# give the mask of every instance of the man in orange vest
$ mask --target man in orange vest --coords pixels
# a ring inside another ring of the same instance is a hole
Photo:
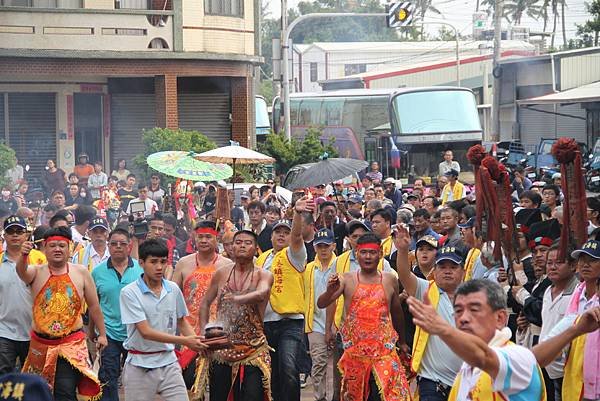
[[[456,327],[447,322],[432,306],[410,296],[407,301],[414,323],[432,336],[437,336],[464,361],[451,389],[448,401],[475,401],[504,400],[545,401],[546,397],[542,373],[532,352],[528,349],[510,342],[511,332],[506,326],[508,318],[506,296],[498,283],[484,279],[474,279],[461,284],[456,290],[453,303],[455,323]]]

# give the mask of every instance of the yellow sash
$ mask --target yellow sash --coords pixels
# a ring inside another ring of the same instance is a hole
[[[336,263],[336,273],[340,276],[345,273],[350,271],[350,257],[353,250],[350,250],[343,253],[337,258]],[[337,301],[336,304],[335,318],[334,321],[336,328],[340,329],[343,315],[344,301],[344,297],[340,296]],[[378,264],[378,271],[383,271],[383,257]]]
[[[392,236],[390,235],[382,241],[381,246],[383,252],[383,256],[386,257],[390,256],[392,252],[392,248],[393,242]]]
[[[563,400],[573,399],[574,400],[581,400],[583,396],[584,381],[583,380],[583,366],[584,360],[585,342],[587,335],[582,335],[575,338],[571,343],[570,348],[565,365],[562,390],[562,394]]]
[[[298,272],[289,260],[287,254],[288,246],[275,254],[271,267],[271,272],[273,275],[274,281],[271,289],[270,302],[273,311],[279,314],[305,314],[305,301],[303,273]],[[273,253],[273,248],[262,253],[258,258],[256,263],[259,268],[263,268],[268,257]]]
[[[41,251],[34,249],[32,249],[29,254],[28,257],[28,265],[42,265],[47,263],[47,260],[45,255]],[[0,251],[0,262],[3,258],[3,256],[4,252]]]
[[[493,391],[493,384],[491,376],[487,373],[482,371],[476,384],[470,391],[471,399],[473,401],[498,401],[506,399],[498,393]],[[455,380],[449,395],[448,401],[459,401],[457,399],[462,377],[460,371]],[[536,365],[537,372],[541,383],[542,395],[538,400],[533,399],[528,401],[546,401],[546,394],[543,375],[538,365]],[[504,344],[505,345],[514,344],[509,341]]]
[[[481,252],[480,250],[476,248],[472,248],[469,252],[466,259],[464,267],[465,267],[465,273],[463,281],[467,281],[472,279],[474,265]]]
[[[418,374],[428,341],[429,333],[417,326],[416,327],[413,344],[413,356],[411,365],[412,371]],[[440,297],[439,290],[434,281],[430,281],[427,295],[432,306],[437,309]]]
[[[450,184],[446,184],[443,189],[441,199],[442,197],[442,205],[444,205],[448,200],[449,193],[452,191],[454,201],[459,200],[463,198],[464,186],[463,184],[457,181],[454,186],[454,188],[451,187]]]
[[[306,295],[305,299],[306,303],[305,308],[305,332],[310,334],[313,330],[313,325],[315,302],[315,294],[314,273],[315,269],[321,269],[322,267],[321,263],[317,257],[313,262],[308,263],[304,272],[304,291]],[[335,263],[335,256],[333,256],[331,263]]]

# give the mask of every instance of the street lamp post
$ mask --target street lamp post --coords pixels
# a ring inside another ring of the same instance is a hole
[[[450,27],[454,31],[455,35],[455,42],[456,48],[455,47],[456,68],[456,78],[457,86],[461,86],[460,73],[460,67],[459,44],[458,31],[455,26],[447,22],[437,21],[432,21],[430,22],[421,22],[421,25],[435,25],[433,24],[444,25]]]
[[[283,79],[282,85],[284,101],[284,126],[286,137],[289,141],[291,138],[290,102],[289,96],[290,94],[289,69],[289,45],[290,35],[295,26],[308,19],[326,18],[335,17],[343,17],[347,16],[356,17],[386,17],[387,13],[314,13],[301,16],[296,19],[286,28],[282,43],[281,43],[283,55],[283,63],[282,67]]]

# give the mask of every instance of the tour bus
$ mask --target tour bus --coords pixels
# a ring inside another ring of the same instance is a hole
[[[436,177],[443,150],[452,149],[455,158],[461,165],[467,166],[466,152],[471,145],[482,142],[482,132],[475,97],[471,90],[463,87],[438,87],[381,89],[354,89],[309,93],[293,93],[290,97],[290,110],[292,137],[302,138],[308,128],[317,127],[323,130],[322,141],[328,141],[333,138],[340,157],[348,157],[371,161],[378,161],[384,176],[406,177],[410,175]],[[283,129],[282,104],[277,97],[273,105],[273,127],[276,133]],[[401,158],[400,169],[393,169],[391,159],[392,149],[397,147],[400,151]]]

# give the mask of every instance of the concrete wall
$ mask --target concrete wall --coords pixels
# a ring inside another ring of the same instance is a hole
[[[254,44],[254,0],[244,0],[244,18],[229,17],[225,16],[206,15],[204,11],[204,0],[183,0],[183,43],[184,51],[198,51],[220,53],[231,53],[249,55],[254,55],[255,51]]]
[[[149,21],[147,15],[134,10],[130,13],[113,10],[55,10],[44,12],[39,10],[15,11],[1,9],[0,14],[0,41],[2,48],[18,49],[99,50],[134,51],[162,51],[155,49],[148,49],[150,42],[157,37],[164,40],[170,50],[173,49],[173,17],[168,15],[163,16],[164,26],[153,26]],[[160,18],[158,15],[149,18]]]

